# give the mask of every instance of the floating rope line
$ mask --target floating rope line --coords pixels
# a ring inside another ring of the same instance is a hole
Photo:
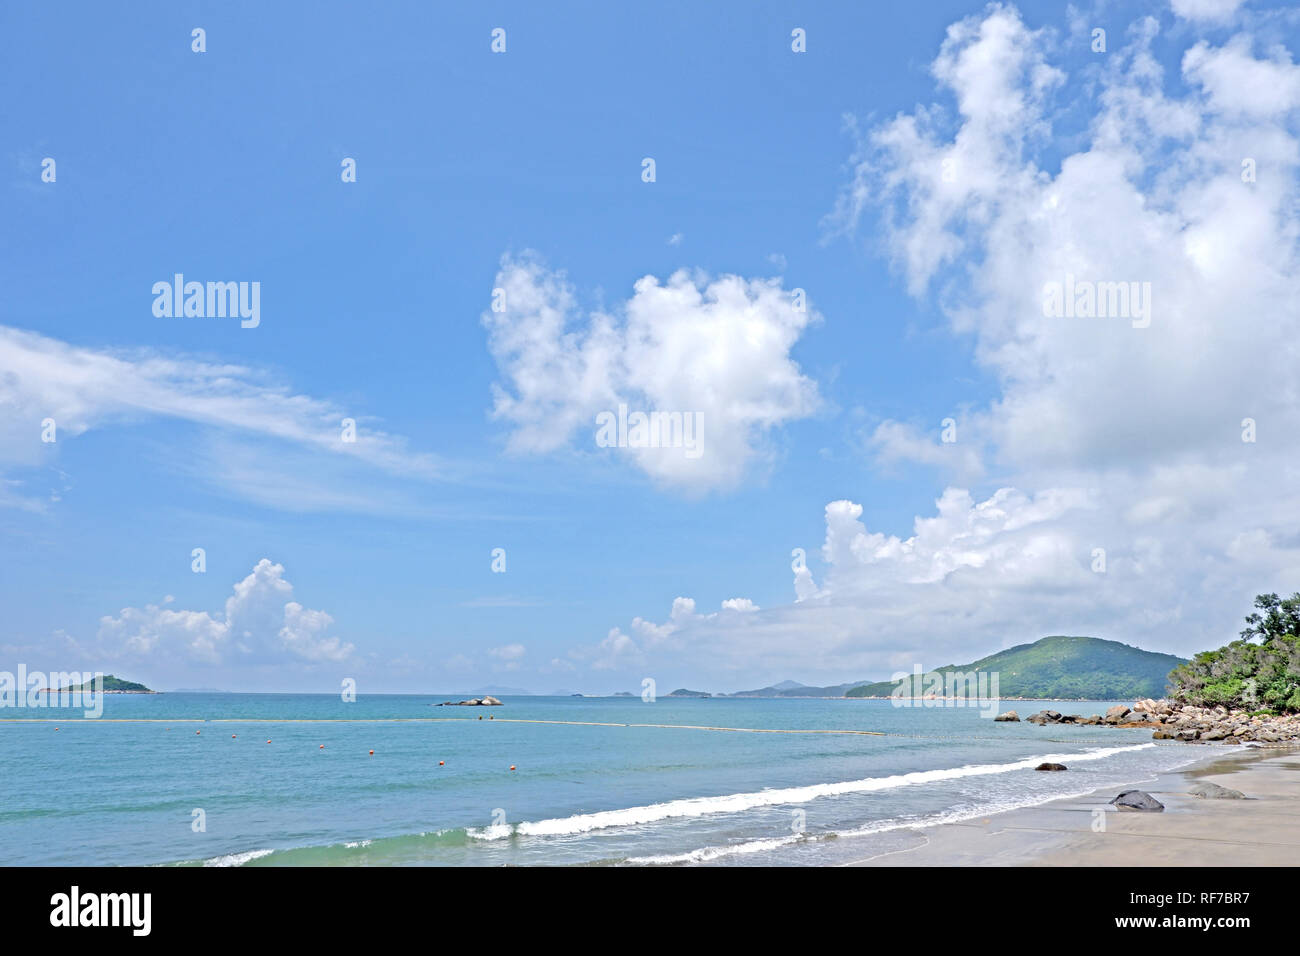
[[[491,723],[522,723],[633,728],[686,729],[721,732],[808,735],[845,735],[890,737],[937,741],[941,740],[968,741],[1004,741],[1003,737],[973,737],[956,734],[925,734],[844,729],[809,729],[745,728],[698,725],[553,720],[498,717],[491,715]],[[44,723],[70,724],[91,723],[137,723],[190,724],[197,723],[274,724],[375,723],[481,722],[482,717],[369,718],[208,718],[181,717],[173,719],[153,718],[87,718],[83,719],[35,718],[0,718],[0,723],[27,724]],[[1062,738],[1048,737],[1041,742],[1066,743]]]
[[[172,724],[197,723],[319,723],[476,722],[482,718],[459,717],[439,717],[435,718],[177,718],[169,720],[160,718],[90,718],[69,720],[56,718],[0,718],[1,723],[157,723]],[[492,715],[492,723],[523,723],[636,728],[687,729],[722,732],[827,735],[899,736],[874,731],[845,729],[804,729],[748,728],[695,725],[581,721],[511,718],[499,718]]]

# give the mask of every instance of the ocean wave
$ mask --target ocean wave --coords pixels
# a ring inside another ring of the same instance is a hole
[[[913,772],[889,776],[717,796],[680,799],[643,806],[575,815],[568,817],[467,830],[471,837],[481,840],[503,839],[513,835],[536,836],[567,836],[614,828],[643,825],[676,818],[695,818],[714,814],[737,813],[763,807],[808,802],[822,797],[874,792],[968,777],[1005,773],[1034,768],[1040,763],[1070,760],[1075,763],[1104,759],[1116,754],[1155,748],[1154,742],[1134,745],[1089,749],[1080,753],[1038,755],[1003,764],[983,764]]]
[[[969,820],[1039,805],[1062,799],[1074,799],[1092,793],[1092,788],[1075,792],[1053,793],[1019,801],[991,804],[960,810],[948,810],[918,819],[893,818],[854,828],[813,834],[802,834],[786,838],[757,840],[726,846],[706,847],[683,853],[627,858],[624,863],[635,865],[675,865],[710,862],[730,856],[768,851],[798,843],[814,843],[843,838],[857,838],[906,829],[920,830],[939,825],[961,823]]]
[[[228,854],[205,860],[202,865],[206,867],[231,867],[242,866],[252,861],[270,855],[276,851],[270,849],[255,850]]]

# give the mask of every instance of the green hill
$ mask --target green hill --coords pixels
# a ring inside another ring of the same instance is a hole
[[[1122,700],[1165,696],[1170,670],[1186,662],[1177,656],[1147,651],[1118,642],[1089,637],[1049,636],[1032,643],[1012,647],[969,664],[937,668],[936,673],[998,673],[998,695],[1002,697]],[[846,697],[889,697],[898,685],[891,680],[854,686],[845,693]],[[923,696],[921,681],[916,681],[912,696]]]

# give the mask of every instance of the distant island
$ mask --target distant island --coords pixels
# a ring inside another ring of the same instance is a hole
[[[111,675],[105,675],[102,680],[102,692],[107,693],[154,694],[159,693],[142,684],[121,679]],[[45,688],[40,692],[49,693],[55,693],[92,692],[97,690],[95,681],[91,680],[78,685],[69,685],[62,688]]]
[[[707,692],[695,691],[682,688],[673,691],[667,696],[680,698],[684,697],[691,698],[707,698],[715,696]]]
[[[927,673],[932,674],[963,673],[998,673],[998,695],[1003,698],[1105,700],[1134,699],[1164,696],[1171,670],[1188,662],[1174,655],[1147,651],[1115,641],[1083,636],[1049,636],[1028,644],[1017,645],[968,664],[947,665]],[[818,687],[787,681],[759,689],[719,696],[741,697],[848,698],[892,697],[900,682],[881,680],[852,682]],[[907,695],[925,697],[924,681]]]

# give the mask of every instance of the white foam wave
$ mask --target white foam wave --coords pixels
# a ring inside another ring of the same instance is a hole
[[[1104,759],[1115,754],[1153,748],[1154,743],[1090,749],[1081,753],[1040,755],[1004,764],[983,764],[913,772],[889,776],[717,796],[681,799],[643,806],[591,813],[534,822],[522,822],[514,826],[499,825],[468,831],[475,839],[492,840],[505,838],[514,834],[530,836],[565,836],[612,828],[643,825],[674,818],[694,818],[713,814],[736,813],[762,807],[808,802],[822,797],[873,792],[967,777],[1005,773],[1033,768],[1042,762],[1080,762]]]
[[[202,866],[209,867],[228,867],[241,866],[256,859],[272,854],[275,850],[269,849],[260,849],[251,851],[229,854],[205,860]]]

